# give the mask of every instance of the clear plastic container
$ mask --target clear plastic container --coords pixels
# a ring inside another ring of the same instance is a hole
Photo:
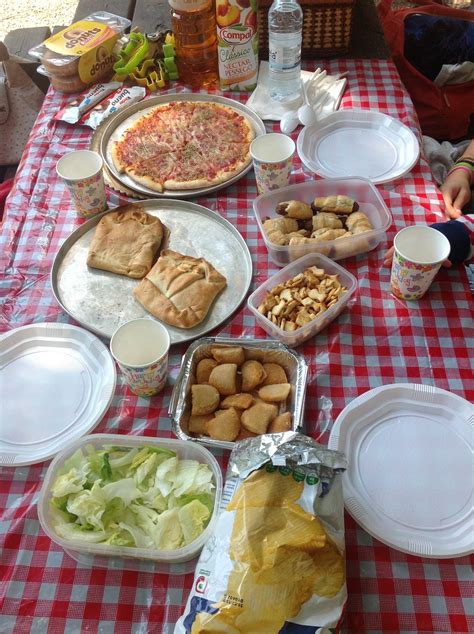
[[[49,77],[54,87],[63,92],[76,92],[82,90],[86,86],[97,82],[113,73],[113,65],[117,59],[115,47],[119,39],[132,22],[126,18],[104,11],[98,11],[76,22],[48,38],[39,45],[29,50],[30,55],[40,60],[41,66],[39,72]]]
[[[194,570],[195,561],[205,543],[213,532],[221,499],[222,485],[222,474],[218,463],[209,450],[199,444],[173,439],[118,435],[114,434],[93,434],[82,438],[71,444],[55,457],[47,471],[38,502],[38,515],[41,526],[50,539],[59,545],[75,560],[85,565],[120,569],[162,572],[170,574],[184,574]],[[193,542],[182,548],[170,551],[145,549],[130,547],[121,547],[104,544],[95,544],[63,539],[55,533],[53,525],[53,513],[50,504],[52,486],[65,461],[79,449],[83,449],[87,445],[92,445],[97,451],[108,445],[122,446],[131,448],[149,446],[162,447],[175,451],[179,459],[192,459],[208,465],[214,476],[215,493],[214,510],[208,525],[200,536]]]
[[[247,303],[250,310],[254,314],[259,325],[271,336],[278,339],[289,346],[297,346],[316,335],[338,316],[347,305],[358,285],[355,277],[341,266],[323,255],[314,253],[307,255],[288,265],[282,269],[257,288],[249,297]],[[258,311],[258,307],[263,301],[267,293],[279,284],[292,278],[309,267],[314,265],[325,270],[328,275],[338,274],[340,283],[347,288],[347,292],[330,308],[312,321],[292,332],[288,332],[283,330]]]
[[[284,266],[309,253],[319,253],[332,259],[337,260],[367,252],[377,247],[392,222],[392,217],[380,194],[375,187],[369,180],[358,178],[348,179],[327,179],[315,181],[308,181],[265,193],[256,198],[253,205],[254,213],[262,236],[272,261],[278,266]],[[373,226],[373,230],[360,234],[336,240],[318,242],[310,244],[286,245],[280,246],[269,241],[263,228],[263,224],[266,219],[279,217],[275,210],[278,203],[290,200],[298,200],[309,204],[317,197],[325,197],[331,195],[345,195],[357,201],[361,211],[365,213]]]

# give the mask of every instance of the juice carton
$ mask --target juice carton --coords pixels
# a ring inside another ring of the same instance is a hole
[[[216,0],[216,16],[218,43],[218,61],[220,86],[221,90],[248,91],[253,90],[257,84],[258,63],[257,0]]]

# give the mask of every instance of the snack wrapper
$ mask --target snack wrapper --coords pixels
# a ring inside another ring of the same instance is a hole
[[[90,127],[95,130],[99,125],[105,119],[113,113],[122,108],[142,100],[146,95],[147,90],[143,87],[134,86],[130,87],[124,87],[112,93],[109,97],[98,104],[91,110],[80,118],[80,124]]]
[[[119,89],[123,85],[119,82],[110,82],[97,84],[85,91],[76,99],[67,106],[59,111],[53,118],[73,124],[78,122],[82,115],[86,113],[98,103],[107,97],[111,93]]]
[[[193,584],[184,613],[179,619],[174,630],[175,634],[207,634],[221,632],[236,634],[317,633],[322,628],[338,630],[347,598],[344,553],[344,513],[341,476],[347,465],[344,455],[321,446],[308,437],[293,431],[250,438],[237,443],[231,454],[220,514],[215,531],[204,547],[197,565]]]

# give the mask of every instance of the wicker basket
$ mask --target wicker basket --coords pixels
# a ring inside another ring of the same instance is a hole
[[[329,57],[348,52],[350,44],[352,25],[353,9],[356,0],[301,0],[300,4],[304,13],[302,44],[302,58],[319,57]],[[258,22],[260,55],[262,59],[268,59],[268,10],[272,3],[272,0],[259,0],[258,9]]]

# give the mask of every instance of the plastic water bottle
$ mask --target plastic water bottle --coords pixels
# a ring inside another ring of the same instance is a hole
[[[268,18],[269,50],[269,93],[272,98],[279,101],[290,101],[297,98],[300,94],[301,88],[301,52],[303,17],[303,10],[296,0],[275,0],[269,9]]]

